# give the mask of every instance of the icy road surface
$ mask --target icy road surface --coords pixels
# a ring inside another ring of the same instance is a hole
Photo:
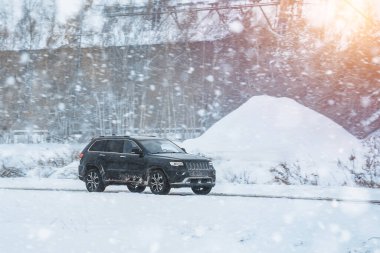
[[[330,252],[363,252],[380,253],[380,205],[362,202],[342,201],[320,201],[288,199],[234,197],[228,196],[202,196],[190,195],[188,190],[173,190],[174,195],[158,196],[150,194],[136,194],[125,191],[125,187],[110,187],[103,193],[88,193],[82,190],[83,184],[76,180],[46,180],[0,179],[0,217],[0,252],[166,252]],[[306,192],[317,197],[339,196],[351,194],[351,199],[362,200],[375,199],[378,195],[378,190],[343,188],[298,187],[299,194],[307,195]],[[287,187],[281,186],[244,186],[222,185],[215,189],[216,193],[235,191],[243,195],[255,189],[263,194],[274,195]],[[22,182],[30,189],[33,185],[38,186],[40,190],[14,190]],[[291,187],[284,194],[292,195],[297,192],[297,187]],[[54,185],[59,191],[49,190]]]

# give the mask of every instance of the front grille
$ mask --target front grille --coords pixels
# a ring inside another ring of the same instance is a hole
[[[185,162],[185,164],[188,170],[194,170],[198,171],[203,170],[209,170],[211,169],[211,165],[210,167],[209,162],[204,162],[192,161],[190,162]]]

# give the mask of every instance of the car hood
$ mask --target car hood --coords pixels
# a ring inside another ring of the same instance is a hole
[[[210,161],[210,159],[201,156],[184,153],[159,153],[157,154],[149,154],[149,156],[154,157],[168,159],[180,160],[184,161],[189,160],[195,161],[193,160],[204,161]]]

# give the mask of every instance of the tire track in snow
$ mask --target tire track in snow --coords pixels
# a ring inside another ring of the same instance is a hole
[[[262,194],[244,194],[222,193],[209,193],[211,194],[201,196],[206,198],[207,196],[214,197],[229,197],[252,198],[277,199],[303,200],[308,201],[317,201],[340,202],[346,202],[362,204],[371,204],[380,205],[380,200],[371,200],[349,199],[340,198],[324,197],[313,197],[291,196],[268,195]],[[30,191],[46,191],[69,192],[87,192],[87,190],[81,189],[75,189],[53,188],[30,188],[8,187],[0,187],[0,190]],[[126,190],[125,191],[121,190],[107,190],[102,194],[113,193],[125,193],[138,194],[136,193],[132,193]],[[169,196],[198,196],[192,193],[170,193]],[[143,194],[152,195],[152,193],[148,192],[147,191],[139,194]]]

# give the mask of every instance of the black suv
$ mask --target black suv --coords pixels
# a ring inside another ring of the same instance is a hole
[[[155,137],[138,136],[134,137],[126,136],[101,136],[92,140],[85,148],[80,155],[79,178],[85,182],[87,190],[91,192],[103,192],[108,185],[126,185],[131,192],[143,192],[148,185],[154,194],[168,194],[171,188],[187,187],[191,187],[193,192],[197,194],[208,194],[215,185],[215,172],[211,160],[206,158],[189,154],[172,142],[166,139]]]

